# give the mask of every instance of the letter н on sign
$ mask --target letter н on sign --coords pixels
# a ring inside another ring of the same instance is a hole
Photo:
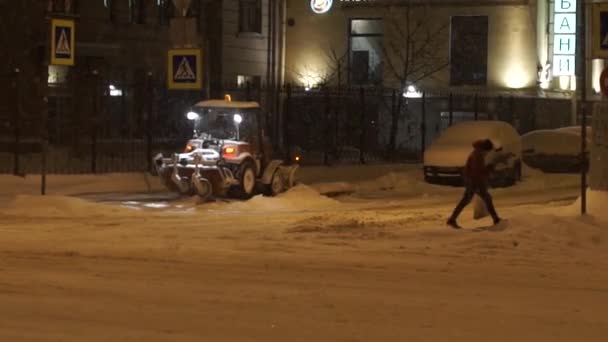
[[[575,54],[575,46],[576,48],[575,35],[573,34],[555,34],[554,37],[554,54],[559,55],[571,55]]]

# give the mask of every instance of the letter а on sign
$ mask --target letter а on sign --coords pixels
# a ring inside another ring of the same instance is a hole
[[[554,28],[555,34],[572,34],[576,33],[576,13],[559,13],[555,14],[554,21]]]

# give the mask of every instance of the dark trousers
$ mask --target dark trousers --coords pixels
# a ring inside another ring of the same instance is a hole
[[[488,211],[495,221],[499,218],[498,217],[493,204],[492,198],[488,191],[486,184],[480,185],[467,184],[465,190],[464,194],[462,198],[454,210],[450,219],[456,220],[464,208],[470,203],[472,199],[475,194],[479,195],[484,202],[486,206]]]

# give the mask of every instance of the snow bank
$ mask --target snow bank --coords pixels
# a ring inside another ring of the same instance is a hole
[[[101,174],[95,175],[91,174],[79,175],[47,175],[47,194],[58,195],[68,195],[101,192],[138,192],[159,191],[163,189],[158,178],[144,173],[112,173],[108,174]],[[39,175],[29,175],[25,177],[20,177],[9,175],[0,175],[0,195],[36,194],[40,194],[41,178]]]
[[[390,172],[372,179],[362,179],[352,182],[331,182],[314,184],[310,185],[321,194],[330,195],[348,195],[352,194],[365,197],[371,196],[376,197],[382,196],[389,192],[393,195],[398,195],[401,197],[415,197],[420,196],[427,197],[433,195],[458,192],[462,191],[462,189],[455,187],[437,185],[426,183],[423,178],[422,172],[419,165],[418,168],[400,172]]]
[[[297,180],[305,184],[333,183],[334,182],[358,182],[366,180],[372,180],[385,175],[391,172],[405,172],[413,170],[420,170],[420,164],[378,164],[376,165],[347,165],[325,166],[304,166],[298,169],[297,174]]]
[[[47,196],[27,195],[18,195],[0,210],[0,214],[20,216],[21,217],[83,217],[133,215],[135,210],[117,206],[101,204],[88,201],[73,197],[52,195]]]
[[[608,198],[608,191],[603,191],[587,190],[587,213],[592,216],[603,221],[608,221],[608,212],[607,208]],[[581,203],[581,198],[579,197],[572,205],[568,207],[566,213],[570,215],[577,215],[580,213]]]
[[[255,212],[266,211],[270,212],[281,211],[299,211],[316,210],[338,208],[341,204],[337,201],[322,195],[317,190],[305,185],[298,185],[288,191],[275,197],[267,197],[260,195],[254,197],[247,201],[242,201],[234,202],[222,207],[229,210],[241,210]],[[211,207],[221,205],[212,203]]]

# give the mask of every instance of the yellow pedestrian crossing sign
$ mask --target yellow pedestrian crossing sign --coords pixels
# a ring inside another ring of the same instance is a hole
[[[200,49],[173,49],[168,52],[168,89],[189,90],[198,90],[202,89],[202,61]]]
[[[52,19],[51,26],[51,49],[50,64],[55,65],[65,65],[70,66],[74,65],[75,57],[75,24],[73,20],[59,19]]]

